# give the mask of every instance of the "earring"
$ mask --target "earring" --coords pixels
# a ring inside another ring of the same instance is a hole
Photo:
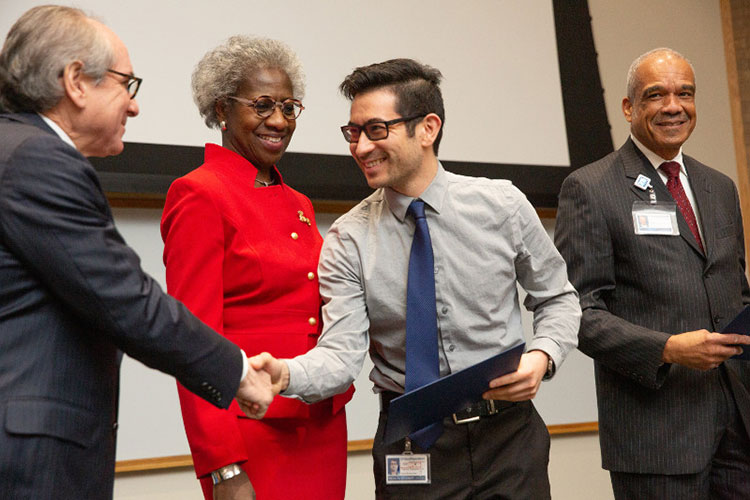
[[[226,123],[223,119],[219,124],[222,131],[226,131],[227,130]]]

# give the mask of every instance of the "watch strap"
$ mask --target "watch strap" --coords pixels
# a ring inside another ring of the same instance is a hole
[[[542,380],[548,380],[552,378],[554,376],[555,372],[555,364],[552,358],[548,354],[548,358],[547,369],[544,376]]]
[[[240,474],[242,470],[238,464],[234,463],[220,468],[215,471],[211,472],[211,477],[213,485],[215,485],[224,481],[232,478]]]

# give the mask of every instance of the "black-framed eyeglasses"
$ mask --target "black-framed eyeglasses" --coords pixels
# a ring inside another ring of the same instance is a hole
[[[420,114],[407,117],[403,117],[387,121],[380,121],[370,122],[362,126],[354,125],[345,125],[340,128],[346,141],[350,143],[357,143],[363,130],[369,141],[374,141],[383,140],[387,138],[389,134],[389,127],[396,124],[413,120],[419,118],[423,118],[427,114]]]
[[[234,96],[227,96],[228,99],[232,99],[248,107],[253,107],[258,115],[263,118],[267,118],[272,115],[276,107],[279,107],[283,116],[288,120],[295,120],[305,108],[300,100],[294,99],[286,99],[282,101],[277,101],[269,96],[260,96],[255,99],[247,99]]]
[[[143,79],[135,76],[136,75],[123,73],[112,69],[107,69],[107,72],[109,72],[129,79],[123,83],[129,93],[130,99],[134,99],[139,89]]]

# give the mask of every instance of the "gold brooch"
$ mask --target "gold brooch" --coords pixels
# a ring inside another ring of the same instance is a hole
[[[298,216],[300,221],[307,224],[309,227],[311,224],[311,222],[309,218],[308,218],[304,215],[303,211],[299,210],[298,211]]]

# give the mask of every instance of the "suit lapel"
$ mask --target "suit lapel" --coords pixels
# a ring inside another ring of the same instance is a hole
[[[706,254],[706,258],[710,256],[715,245],[715,237],[714,230],[717,226],[714,220],[715,209],[712,194],[712,187],[708,177],[704,173],[696,164],[692,158],[683,155],[684,164],[687,172],[690,185],[697,207],[693,207],[697,212],[697,218],[699,219],[702,236],[703,244]]]
[[[658,185],[663,184],[660,180],[656,171],[637,149],[630,138],[620,150],[620,159],[622,162],[625,174],[629,181],[631,191],[635,194],[638,199],[645,201],[649,200],[648,190],[643,190],[635,186],[635,181],[639,175],[643,175],[649,178],[654,189],[658,194]],[[661,199],[658,195],[656,199]]]

